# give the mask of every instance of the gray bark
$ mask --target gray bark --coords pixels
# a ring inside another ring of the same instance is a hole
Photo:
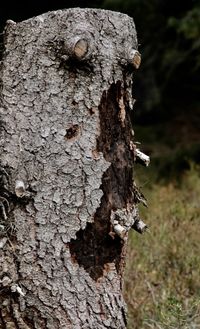
[[[5,31],[5,49],[2,62],[1,75],[1,96],[0,147],[1,156],[0,221],[0,328],[36,329],[47,328],[51,329],[64,328],[126,328],[126,307],[122,294],[122,279],[128,231],[137,219],[135,188],[132,179],[134,157],[133,134],[128,113],[132,106],[132,76],[134,69],[133,55],[137,49],[136,33],[133,20],[124,14],[102,10],[77,8],[47,13],[19,23],[8,21]],[[140,60],[137,52],[137,66]]]

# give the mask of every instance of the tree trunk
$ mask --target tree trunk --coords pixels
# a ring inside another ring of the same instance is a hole
[[[128,230],[139,221],[136,208],[137,196],[132,178],[135,149],[129,114],[132,104],[132,72],[139,66],[140,56],[137,50],[136,34],[133,20],[126,15],[109,11],[77,8],[47,13],[20,23],[8,21],[5,31],[5,47],[1,71],[1,94],[0,149],[1,153],[0,222],[0,328],[12,329],[45,328],[53,329],[114,328],[126,328],[126,306],[122,296],[122,278]]]

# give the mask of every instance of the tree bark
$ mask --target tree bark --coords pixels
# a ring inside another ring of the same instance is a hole
[[[101,328],[118,328],[122,329],[126,327],[126,307],[122,294],[122,277],[124,269],[128,231],[138,219],[136,195],[132,177],[133,163],[135,159],[133,137],[129,114],[132,107],[132,75],[140,60],[138,51],[136,59],[137,41],[133,19],[124,14],[102,10],[77,8],[47,13],[19,23],[8,21],[4,32],[5,46],[1,71],[1,93],[0,150],[1,154],[0,221],[0,328],[13,329]]]

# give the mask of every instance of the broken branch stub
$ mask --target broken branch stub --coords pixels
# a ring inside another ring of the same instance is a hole
[[[25,185],[23,181],[21,180],[16,180],[15,185],[15,193],[17,197],[23,197],[25,192]]]
[[[136,147],[135,152],[136,160],[140,163],[146,166],[148,166],[150,162],[150,157],[142,152],[138,149]]]
[[[141,234],[143,234],[148,228],[148,227],[142,220],[138,219],[136,219],[132,227],[134,230]]]
[[[124,266],[123,261],[128,233],[137,218],[137,204],[140,195],[136,198],[136,189],[132,179],[134,156],[131,146],[133,137],[129,113],[132,102],[132,73],[126,64],[130,64],[130,45],[137,51],[137,41],[135,28],[132,18],[120,13],[102,10],[77,8],[46,13],[19,23],[9,22],[5,30],[5,47],[1,75],[1,130],[0,146],[1,158],[0,169],[2,173],[0,194],[2,225],[0,240],[1,255],[0,262],[0,278],[8,277],[6,291],[0,289],[0,327],[9,322],[13,323],[14,328],[47,328],[51,329],[70,328],[126,328],[126,307],[121,291]],[[12,226],[12,234],[6,228]]]

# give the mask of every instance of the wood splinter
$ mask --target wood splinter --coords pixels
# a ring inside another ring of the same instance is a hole
[[[11,286],[11,290],[12,292],[16,292],[20,295],[24,297],[25,295],[25,294],[19,286],[20,285],[15,284]]]
[[[144,166],[148,166],[150,162],[150,157],[142,152],[138,149],[136,149],[135,152],[136,159],[140,159],[139,160],[140,163],[146,165]]]

